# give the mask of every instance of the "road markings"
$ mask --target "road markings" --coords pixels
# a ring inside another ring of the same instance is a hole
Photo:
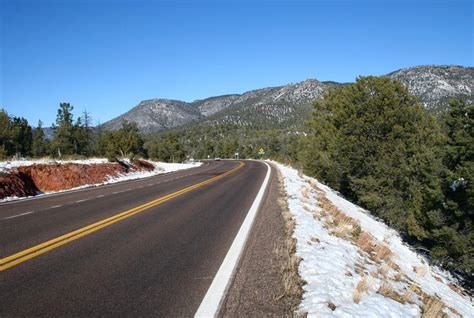
[[[0,260],[0,271],[3,271],[14,266],[45,253],[56,248],[66,244],[118,222],[139,213],[191,191],[209,184],[227,176],[237,171],[246,164],[240,161],[238,166],[221,174],[193,185],[184,188],[173,193],[169,194],[136,207],[117,214],[98,222],[89,225],[53,239],[4,258]]]
[[[96,198],[100,198],[105,196],[103,195],[100,195],[96,196]]]
[[[48,209],[53,209],[61,207],[63,205],[56,205],[51,207]]]
[[[75,203],[79,203],[87,201],[89,199],[81,199],[83,200],[79,200],[75,201]]]
[[[11,219],[14,218],[30,214],[34,213],[34,211],[29,211],[27,212],[26,212],[19,214],[7,217],[2,219],[3,220]]]
[[[253,224],[256,218],[257,213],[260,206],[271,175],[271,168],[266,162],[267,172],[261,187],[254,200],[251,207],[246,216],[228,252],[199,307],[194,317],[217,317],[220,307],[234,274],[248,238]]]

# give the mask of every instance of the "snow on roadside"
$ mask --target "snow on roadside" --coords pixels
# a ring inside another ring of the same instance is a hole
[[[282,174],[287,195],[289,208],[295,219],[296,224],[293,236],[297,241],[296,255],[302,259],[299,265],[299,274],[306,283],[300,310],[316,317],[416,317],[445,313],[451,317],[474,317],[474,307],[468,296],[461,295],[449,287],[455,285],[454,279],[446,272],[438,268],[429,266],[427,261],[403,243],[398,233],[373,217],[366,211],[344,199],[335,191],[313,179],[300,174],[294,169],[275,163]],[[436,307],[440,308],[436,314]]]
[[[203,164],[199,162],[185,163],[172,163],[156,162],[148,160],[146,161],[150,163],[156,168],[152,171],[135,171],[124,174],[119,174],[116,176],[109,177],[108,180],[102,183],[93,185],[94,186],[115,183],[123,181],[130,180],[145,178],[160,174],[172,172],[180,170],[187,169],[199,166]]]
[[[13,168],[25,166],[37,165],[42,164],[48,165],[49,164],[65,164],[69,163],[74,164],[101,164],[108,163],[108,160],[104,158],[89,158],[91,159],[79,160],[59,160],[49,159],[25,160],[0,161],[0,172],[5,172]]]
[[[193,168],[202,165],[202,162],[179,163],[170,163],[158,162],[147,160],[150,163],[156,168],[152,171],[132,171],[128,173],[120,174],[115,176],[111,176],[104,182],[93,184],[88,184],[64,190],[46,192],[37,194],[35,197],[48,194],[65,192],[70,191],[92,187],[116,183],[129,180],[140,179],[150,177],[155,175]],[[104,164],[109,163],[107,159],[97,158],[82,160],[63,160],[65,161],[57,160],[24,160],[0,162],[0,172],[8,172],[8,170],[18,167],[25,166],[29,166],[39,164],[64,164],[68,163],[79,164]],[[19,200],[29,198],[32,196],[22,197],[11,196],[0,200],[0,203]]]

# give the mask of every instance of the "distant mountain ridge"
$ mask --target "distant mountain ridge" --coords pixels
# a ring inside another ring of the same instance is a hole
[[[407,86],[412,94],[417,95],[428,111],[442,111],[451,98],[464,98],[469,102],[474,102],[473,94],[474,86],[474,67],[465,67],[454,65],[443,65],[439,66],[420,66],[402,69],[398,70],[387,75],[392,78],[398,80]]]
[[[308,117],[314,100],[322,99],[325,91],[329,88],[348,84],[329,81],[322,82],[315,79],[308,79],[298,83],[249,91],[241,94],[233,94],[211,97],[189,103],[183,101],[164,99],[158,99],[144,100],[129,111],[103,124],[103,128],[112,130],[120,128],[123,120],[136,123],[141,131],[145,133],[153,133],[193,123],[198,123],[206,125],[229,124],[255,128],[299,128]],[[412,93],[418,97],[428,111],[438,112],[445,108],[449,99],[463,97],[469,102],[474,102],[474,67],[436,65],[434,66],[420,66],[401,69],[385,75],[403,82]]]

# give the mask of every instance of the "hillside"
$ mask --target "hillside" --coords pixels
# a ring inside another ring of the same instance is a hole
[[[242,94],[236,94],[217,96],[195,101],[190,103],[182,101],[162,99],[155,99],[143,101],[126,113],[103,124],[104,128],[113,130],[119,128],[123,119],[137,123],[140,130],[145,133],[155,133],[194,122],[204,126],[215,125],[235,125],[246,128],[265,129],[299,129],[307,118],[312,108],[311,104],[315,100],[323,98],[324,92],[332,87],[345,84],[330,81],[322,82],[315,79],[308,79],[298,83],[249,91]],[[386,75],[404,83],[414,95],[418,96],[420,100],[428,111],[439,112],[446,108],[449,98],[465,98],[470,102],[474,101],[474,68],[458,66],[419,66],[397,70]]]
[[[447,103],[451,98],[466,98],[470,103],[474,102],[474,97],[473,93],[474,87],[474,67],[450,66],[421,66],[402,69],[389,74],[390,77],[400,81],[408,87],[411,93],[419,97],[427,110],[436,112],[444,110]]]
[[[337,192],[315,179],[302,174],[295,169],[273,162],[280,172],[286,196],[287,216],[294,225],[293,237],[296,241],[296,255],[299,259],[298,272],[304,281],[302,301],[298,309],[310,317],[468,317],[472,317],[472,302],[467,292],[459,287],[457,280],[447,272],[430,264],[426,257],[417,250],[404,243],[397,231],[373,217],[370,212],[346,200]]]
[[[198,109],[185,102],[175,100],[163,99],[154,99],[143,101],[126,113],[103,124],[103,128],[110,130],[115,130],[120,128],[123,120],[136,123],[142,132],[147,133],[164,130],[171,127],[179,126],[200,118],[201,114]]]

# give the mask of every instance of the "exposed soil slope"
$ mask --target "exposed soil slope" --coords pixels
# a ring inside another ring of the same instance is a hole
[[[112,177],[116,177],[120,174],[125,174],[134,171],[151,171],[155,169],[153,165],[145,161],[137,160],[131,164],[125,163],[84,164],[67,163],[65,164],[41,164],[17,167],[0,174],[0,199],[13,196],[20,197],[35,195],[39,192],[48,192],[65,190],[85,185],[101,183]]]

